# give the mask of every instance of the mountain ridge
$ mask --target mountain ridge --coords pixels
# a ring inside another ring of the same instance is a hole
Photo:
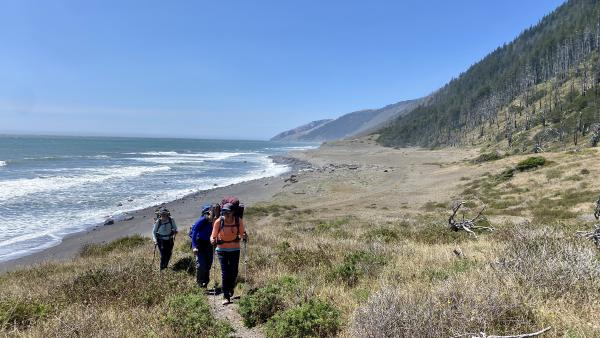
[[[304,141],[321,142],[333,140],[349,138],[368,133],[383,127],[397,117],[407,113],[423,99],[410,100],[402,101],[376,109],[367,109],[351,112],[343,115],[335,119],[313,121],[299,127],[282,132],[270,139],[273,141]]]

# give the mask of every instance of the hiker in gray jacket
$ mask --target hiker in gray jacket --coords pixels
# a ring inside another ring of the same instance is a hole
[[[161,208],[159,212],[159,217],[156,221],[153,228],[153,239],[155,244],[159,249],[161,258],[160,261],[160,270],[166,269],[172,254],[174,243],[174,239],[177,232],[177,227],[172,217],[171,219],[170,212],[165,208]]]

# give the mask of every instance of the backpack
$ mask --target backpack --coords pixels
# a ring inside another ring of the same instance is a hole
[[[239,199],[237,197],[231,196],[227,196],[229,197],[226,197],[222,200],[220,205],[221,207],[228,203],[232,205],[232,209],[233,213],[236,218],[236,219],[241,218],[243,218],[244,210],[244,205],[240,203]]]
[[[236,217],[235,218],[235,225],[237,229],[237,233],[235,239],[226,241],[221,239],[217,239],[217,244],[229,243],[234,242],[238,242],[241,240],[239,231],[240,223],[240,218]],[[219,221],[220,219],[220,228],[219,232],[223,231],[225,226],[224,217],[225,216],[220,216]]]
[[[173,224],[172,219],[169,215],[169,220],[168,222],[163,224],[164,223],[159,223],[159,226],[157,228],[157,232],[159,228],[160,229],[161,226],[166,226],[166,224],[169,224],[170,228],[170,232],[169,236],[173,236]],[[160,219],[156,220],[159,222],[160,222]],[[191,233],[190,234],[191,236]]]

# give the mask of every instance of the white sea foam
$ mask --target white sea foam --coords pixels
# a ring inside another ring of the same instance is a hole
[[[153,157],[142,157],[128,158],[128,160],[132,160],[149,163],[164,164],[177,164],[200,163],[207,161],[222,161],[227,159],[244,155],[253,155],[257,153],[223,152],[215,152],[193,153],[162,152],[145,152],[143,153],[135,153],[138,155],[147,155]],[[126,153],[130,155],[134,153]]]
[[[99,169],[88,170],[85,174],[69,176],[61,176],[39,177],[28,179],[23,178],[14,180],[0,181],[0,189],[3,193],[0,196],[0,201],[4,201],[33,194],[39,193],[66,189],[88,184],[95,184],[102,183],[109,180],[129,178],[135,177],[150,173],[170,170],[171,168],[167,166],[155,166],[151,167],[143,166],[131,166],[129,167],[111,167]]]
[[[23,209],[17,218],[18,222],[11,225],[11,229],[4,229],[3,236],[0,240],[0,261],[5,261],[36,252],[59,244],[66,235],[83,230],[95,224],[101,223],[106,215],[114,215],[144,208],[164,202],[168,202],[199,191],[213,188],[215,183],[220,187],[265,177],[281,175],[291,169],[286,166],[275,163],[264,154],[247,152],[209,152],[192,154],[172,152],[156,152],[152,154],[137,154],[136,160],[145,160],[151,163],[161,161],[157,166],[130,166],[120,167],[114,166],[94,169],[84,168],[70,168],[65,172],[55,169],[48,169],[46,176],[29,179],[20,179],[0,181],[0,203],[6,201],[20,203],[31,199],[30,203],[37,203],[48,196],[54,196],[58,199],[63,198],[70,202],[74,196],[84,202],[86,194],[92,196],[107,184],[112,187],[112,182],[118,182],[139,176],[171,170],[175,174],[177,169],[185,166],[168,166],[177,163],[188,163],[196,167],[204,161],[231,160],[238,163],[248,161],[250,166],[256,169],[237,176],[223,177],[209,177],[201,175],[188,178],[173,176],[177,183],[177,188],[165,185],[166,189],[157,193],[144,189],[144,184],[136,185],[132,201],[124,199],[119,207],[115,207],[116,201],[101,207],[93,207],[65,212],[63,208],[45,209],[42,214]],[[230,161],[225,161],[218,165],[228,167]],[[209,168],[216,169],[213,162]]]
[[[0,161],[0,167],[6,166],[7,164],[7,162],[5,161]]]

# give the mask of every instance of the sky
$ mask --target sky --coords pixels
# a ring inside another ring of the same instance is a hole
[[[353,111],[381,106],[430,94],[499,46],[512,40],[562,3],[558,0],[524,0],[319,1],[252,0],[248,1],[55,0],[51,1],[0,0],[0,133],[216,138],[225,139],[267,139],[282,131],[319,119],[334,118]]]

